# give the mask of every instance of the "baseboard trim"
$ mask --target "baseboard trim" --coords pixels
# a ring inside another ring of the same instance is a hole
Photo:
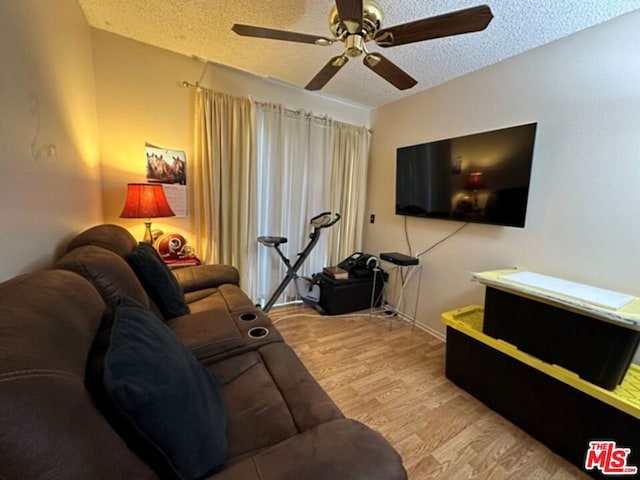
[[[416,327],[435,337],[444,343],[446,343],[446,335],[442,333],[437,331],[430,327],[420,322],[415,322],[415,327]]]
[[[407,323],[412,324],[416,327],[438,339],[444,343],[446,343],[446,334],[441,333],[430,327],[418,321],[413,322],[413,318],[406,314],[402,312],[396,312],[397,316]],[[393,307],[387,307],[393,310]]]

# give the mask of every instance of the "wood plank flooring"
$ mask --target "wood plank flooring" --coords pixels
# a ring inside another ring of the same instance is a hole
[[[275,307],[269,314],[285,338],[317,380],[333,399],[347,417],[355,418],[383,434],[401,455],[411,480],[434,479],[461,479],[498,480],[505,479],[560,480],[589,478],[582,472],[446,379],[444,374],[445,344],[432,336],[403,322],[398,323],[384,318],[371,318],[367,315],[336,317],[321,316],[307,306]]]

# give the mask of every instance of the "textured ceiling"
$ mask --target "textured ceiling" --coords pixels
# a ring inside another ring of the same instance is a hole
[[[334,4],[332,0],[256,0],[243,2],[230,0],[78,0],[91,26],[165,49],[268,77],[303,88],[331,57],[341,54],[343,45],[340,41],[328,47],[238,36],[230,30],[234,22],[330,37],[327,15]],[[371,42],[366,46],[373,51],[382,51],[385,56],[418,80],[418,84],[410,90],[399,91],[362,65],[361,58],[351,59],[318,94],[370,107],[379,106],[418,92],[623,14],[640,8],[639,0],[377,0],[384,13],[383,28],[482,4],[488,4],[495,16],[485,31],[382,49]]]

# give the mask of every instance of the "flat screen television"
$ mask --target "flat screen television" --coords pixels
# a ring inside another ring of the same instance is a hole
[[[524,228],[525,224],[530,180],[537,122],[507,128],[398,148],[396,163],[396,214],[403,215],[499,225]]]

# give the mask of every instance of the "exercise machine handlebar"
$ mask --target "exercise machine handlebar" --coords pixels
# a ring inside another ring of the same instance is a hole
[[[335,213],[333,216],[331,212],[324,212],[314,217],[310,220],[310,224],[315,228],[327,228],[332,226],[340,220],[341,216],[339,213]]]

